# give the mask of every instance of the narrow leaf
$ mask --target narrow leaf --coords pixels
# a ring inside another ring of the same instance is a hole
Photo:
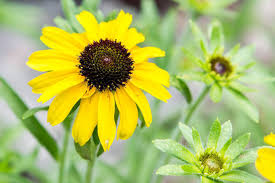
[[[259,113],[257,109],[249,100],[244,94],[237,90],[232,88],[228,88],[229,90],[233,95],[236,100],[236,101],[239,105],[239,106],[247,115],[250,119],[257,123],[259,122]]]
[[[91,12],[95,12],[98,8],[99,4],[100,4],[101,0],[83,0],[82,3],[82,7],[87,10]]]
[[[239,170],[233,170],[224,174],[219,177],[220,180],[229,181],[245,183],[263,183],[264,181],[258,177],[243,171]]]
[[[232,138],[228,139],[228,140],[223,146],[220,151],[219,151],[222,156],[224,156],[224,155],[228,149],[232,142]]]
[[[199,59],[201,58],[196,57],[190,50],[183,48],[182,49],[182,50],[184,54],[184,55],[186,58],[187,59],[192,62],[196,64],[197,66],[201,67],[203,64],[201,60]]]
[[[169,164],[164,166],[163,166],[158,169],[156,173],[156,174],[161,175],[162,175],[179,176],[195,174],[200,174],[200,171],[196,166],[192,165],[179,165]]]
[[[18,95],[8,84],[5,80],[0,77],[0,97],[4,99],[8,105],[17,117],[30,132],[38,141],[41,145],[45,147],[47,151],[51,154],[54,159],[57,159],[58,155],[58,148],[57,144],[54,139],[39,122],[34,116],[27,118],[29,119],[21,120],[24,113],[29,110],[28,108],[22,100]]]
[[[197,24],[193,22],[190,20],[189,23],[193,34],[199,45],[200,43],[201,45],[201,40],[204,45],[203,47],[207,48],[206,39],[204,35],[200,29],[197,25]]]
[[[240,137],[230,145],[228,149],[225,154],[225,155],[230,157],[232,160],[236,158],[242,151],[243,153],[243,151],[249,142],[250,138],[250,133],[247,133],[245,134]]]
[[[193,139],[192,136],[192,129],[188,126],[180,122],[179,124],[179,128],[185,139],[192,148],[194,145]]]
[[[58,27],[70,33],[73,33],[74,32],[72,27],[71,26],[69,22],[61,17],[57,16],[58,17],[54,18],[54,21],[57,26]]]
[[[218,119],[212,124],[208,138],[207,147],[210,148],[214,148],[216,149],[219,137],[220,137],[221,129],[221,125]]]
[[[183,79],[176,78],[176,76],[172,76],[171,79],[171,85],[178,89],[185,98],[187,102],[187,103],[191,103],[192,101],[192,95],[188,86]]]
[[[227,60],[231,60],[231,58],[235,56],[238,52],[240,47],[240,44],[235,45],[228,53],[227,52],[225,56],[229,59]]]
[[[256,148],[248,149],[241,153],[238,157],[234,159],[233,163],[233,167],[231,168],[236,168],[244,166],[248,164],[253,163],[255,162],[258,155],[257,156],[257,152],[259,148],[259,147]]]
[[[197,71],[193,71],[191,72],[186,72],[177,74],[177,78],[185,80],[191,80],[198,81],[202,81],[205,74],[205,73]]]
[[[194,162],[194,155],[186,148],[182,145],[170,139],[166,139],[162,140],[158,139],[159,140],[154,140],[153,143],[155,146],[156,147],[163,152],[165,152],[179,159],[190,163]]]
[[[38,112],[43,111],[47,111],[49,108],[49,106],[44,106],[46,107],[39,107],[33,108],[25,112],[22,117],[23,120],[28,118],[34,115]]]
[[[230,121],[228,121],[224,123],[221,128],[221,133],[220,137],[218,141],[217,148],[217,150],[218,152],[231,137],[232,135],[232,125]]]
[[[192,128],[192,134],[194,145],[194,147],[197,153],[200,152],[204,151],[203,150],[203,146],[201,142],[201,138],[198,132],[195,128]]]
[[[219,47],[224,47],[224,37],[222,27],[220,23],[221,22],[215,21],[211,24],[209,31],[210,42],[211,47],[211,51],[213,51],[217,49]]]
[[[219,84],[215,83],[214,83],[211,88],[210,93],[210,97],[213,102],[217,103],[221,100],[222,96],[222,88]]]

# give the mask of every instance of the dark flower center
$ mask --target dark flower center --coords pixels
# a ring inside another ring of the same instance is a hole
[[[114,91],[121,86],[125,86],[125,84],[131,77],[132,72],[133,68],[133,61],[127,49],[119,42],[108,40],[109,39],[103,40],[101,39],[100,41],[87,45],[84,50],[79,57],[80,64],[78,66],[80,70],[81,75],[85,76],[85,79],[90,87],[96,87],[98,91],[103,91],[107,89],[111,91]]]
[[[210,60],[211,68],[211,70],[220,75],[221,76],[226,76],[226,77],[232,72],[232,68],[230,62],[226,59],[223,57],[215,57]]]
[[[210,173],[210,174],[214,173],[218,173],[223,167],[224,162],[220,156],[217,153],[213,152],[207,152],[200,156],[199,160],[203,166],[206,173]]]

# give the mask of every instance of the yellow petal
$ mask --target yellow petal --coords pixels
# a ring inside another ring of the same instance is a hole
[[[109,21],[111,22],[101,22],[99,26],[100,32],[99,30],[99,35],[100,39],[104,39],[103,40],[107,39],[115,41],[116,40],[116,36],[115,31],[113,27],[114,27],[115,23],[114,21]]]
[[[119,88],[121,89],[117,89],[115,93],[115,98],[116,104],[120,113],[120,118],[117,135],[117,138],[125,140],[132,136],[136,128],[138,121],[138,111],[135,102],[131,99],[123,88]]]
[[[127,93],[131,98],[138,106],[143,115],[145,122],[147,127],[149,127],[152,121],[152,115],[151,111],[150,106],[146,97],[140,89],[136,87],[132,84],[129,81],[126,86],[124,88]]]
[[[114,25],[113,29],[115,30],[116,38],[118,41],[122,41],[123,38],[126,32],[131,24],[132,20],[132,15],[128,13],[126,13],[122,10],[121,10],[117,17],[114,21]]]
[[[82,146],[86,144],[86,143],[91,137],[95,127],[96,127],[98,120],[98,104],[100,93],[96,93],[89,98],[81,99],[80,107],[72,129],[72,135],[76,143],[78,143]]]
[[[142,62],[144,63],[136,64],[134,65],[134,69],[135,68],[133,72],[134,77],[139,78],[140,78],[143,80],[148,80],[162,84],[167,87],[171,86],[170,85],[170,77],[168,72],[158,67],[156,64],[148,62]]]
[[[114,139],[116,134],[116,126],[114,118],[115,108],[115,103],[113,94],[109,91],[108,92],[107,90],[101,93],[100,94],[98,108],[98,133],[100,141],[103,147],[104,151],[109,150],[110,147],[113,142]]]
[[[56,97],[54,99],[49,108],[48,115],[48,122],[52,124],[50,125],[56,125],[62,122],[67,116],[70,112],[73,107],[82,96],[83,96],[87,89],[85,84],[83,83],[81,83],[66,90],[61,93]]]
[[[50,48],[61,50],[77,55],[84,50],[83,45],[81,42],[81,40],[76,39],[69,33],[63,30],[56,27],[46,27],[42,29],[42,34],[41,38],[40,38],[42,42]]]
[[[69,69],[71,70],[67,70],[48,72],[43,74],[33,79],[28,83],[32,88],[34,93],[42,93],[46,91],[49,87],[67,78],[71,75],[77,73],[78,73],[78,69]]]
[[[273,182],[275,182],[275,162],[275,150],[270,148],[263,148],[258,151],[258,157],[255,163],[256,168],[261,174],[263,176],[269,180]]]
[[[90,45],[90,42],[87,36],[87,32],[83,32],[85,33],[73,33],[71,34],[74,39],[76,39],[81,43],[83,48],[85,48],[89,43]]]
[[[275,147],[275,134],[271,133],[271,134],[265,137],[264,138],[265,143],[269,144],[270,145]]]
[[[89,98],[90,97],[95,93],[96,89],[94,86],[91,90],[89,86],[86,87],[88,88],[86,92],[83,96],[82,98]]]
[[[33,69],[39,71],[43,72],[47,71],[58,70],[62,70],[71,69],[75,68],[78,63],[79,65],[79,62],[77,56],[73,55],[67,54],[61,51],[50,49],[52,50],[43,50],[35,52],[29,57],[29,61],[27,63],[28,66]]]
[[[145,38],[143,34],[142,33],[138,33],[136,29],[134,28],[130,28],[125,34],[125,35],[123,39],[122,44],[129,50],[138,44],[142,42],[144,42]]]
[[[171,96],[167,89],[160,84],[153,82],[149,80],[147,80],[143,78],[138,78],[134,76],[136,75],[132,75],[131,81],[135,86],[144,90],[149,93],[153,96],[165,102],[167,102],[168,99],[172,97]]]
[[[80,83],[84,82],[84,77],[82,76],[78,73],[74,73],[72,74],[63,80],[51,86],[41,95],[37,101],[40,102],[44,103],[53,97],[65,90]]]
[[[149,58],[162,57],[166,56],[165,55],[165,51],[162,50],[158,48],[154,47],[146,47],[142,48],[136,47],[135,48],[131,50],[131,56],[133,59],[135,63],[139,63],[147,61]]]
[[[98,41],[99,27],[98,23],[94,15],[87,11],[83,11],[78,15],[76,17],[79,22],[83,27],[86,31],[87,32],[87,36],[90,42],[93,43],[94,41]]]

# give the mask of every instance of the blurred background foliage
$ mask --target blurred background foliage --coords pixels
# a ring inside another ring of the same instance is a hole
[[[257,67],[263,75],[275,75],[275,53],[273,49],[275,45],[275,30],[274,23],[275,13],[273,9],[275,2],[271,0],[258,1],[254,0],[215,0],[209,1],[215,6],[195,3],[208,1],[182,0],[169,1],[157,0],[82,0],[77,0],[76,4],[84,4],[86,8],[95,13],[100,20],[108,20],[113,18],[121,8],[133,14],[133,23],[146,37],[145,45],[154,45],[166,51],[167,56],[155,61],[159,66],[167,70],[172,74],[183,72],[188,68],[193,67],[192,63],[184,58],[181,48],[185,46],[192,47],[192,34],[187,20],[193,19],[205,30],[210,21],[217,18],[222,22],[226,36],[225,38],[227,47],[231,47],[239,42],[244,46],[250,44],[254,45],[257,62]],[[62,25],[69,30],[73,28],[66,25],[59,0],[0,0],[0,76],[4,77],[30,107],[36,107],[40,105],[36,101],[37,96],[33,95],[26,82],[38,74],[27,68],[25,64],[31,52],[44,48],[39,41],[40,30],[43,26],[57,24]],[[151,141],[157,138],[170,138],[173,130],[184,116],[188,101],[174,88],[170,88],[173,97],[166,105],[151,99],[151,106],[153,114],[153,122],[150,128],[139,128],[129,140],[115,143],[110,152],[104,153],[96,163],[95,168],[95,183],[146,183],[161,182],[155,175],[155,170],[159,167],[163,157],[159,151],[153,147]],[[6,101],[0,98],[0,183],[49,183],[56,182],[58,166],[53,158],[38,143],[20,123],[21,118],[17,118],[9,108]],[[249,97],[260,111],[260,123],[256,124],[238,110],[238,104],[234,103],[226,93],[221,103],[213,104],[209,99],[205,100],[191,121],[191,125],[197,128],[205,139],[212,121],[218,116],[221,121],[232,120],[235,137],[246,132],[252,132],[250,146],[263,145],[263,136],[274,130],[275,124],[274,116],[275,87],[274,83],[264,83],[257,85],[252,83],[250,87],[257,89],[257,92],[249,93]],[[76,153],[73,146],[73,139],[69,135],[70,141],[68,157],[70,163],[66,164],[67,177],[65,182],[72,183],[81,183],[84,172],[83,161]],[[57,141],[59,145],[63,142],[64,134],[62,126],[52,128],[46,121],[46,113],[42,112],[36,115],[41,123]],[[188,182],[196,182],[195,177],[187,177],[178,178],[166,177],[161,181],[167,183]],[[197,97],[202,87],[201,83],[193,82],[188,82],[193,98]],[[244,167],[252,172],[256,173],[254,166]],[[73,18],[65,14],[66,18],[73,21]]]

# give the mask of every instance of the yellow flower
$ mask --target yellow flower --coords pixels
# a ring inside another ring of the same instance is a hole
[[[257,169],[261,174],[263,176],[269,180],[273,182],[275,182],[275,149],[269,148],[263,148],[258,151],[258,157],[255,163]],[[271,132],[271,134],[265,137],[264,140],[266,143],[270,145],[275,147],[275,134],[272,134]]]
[[[166,102],[171,96],[164,86],[169,87],[169,74],[152,63],[148,62],[149,58],[165,56],[165,52],[158,48],[152,47],[146,47],[142,48],[136,45],[145,40],[144,36],[134,28],[129,28],[132,21],[132,15],[121,11],[116,19],[111,21],[98,23],[94,15],[86,11],[82,11],[76,18],[86,31],[80,34],[76,33],[71,34],[65,31],[55,27],[45,27],[42,31],[41,41],[51,49],[38,51],[31,55],[27,64],[31,68],[45,73],[30,81],[29,84],[32,88],[34,93],[42,94],[37,102],[45,102],[55,97],[50,106],[48,113],[48,120],[52,125],[56,125],[62,122],[70,112],[74,105],[80,100],[80,107],[73,126],[72,133],[74,140],[81,145],[84,145],[90,138],[96,126],[97,128],[100,141],[105,151],[109,149],[116,135],[116,123],[114,119],[115,104],[120,112],[120,119],[117,131],[117,139],[127,139],[133,134],[138,122],[138,106],[144,118],[147,127],[149,127],[152,120],[151,110],[148,102],[142,90],[147,92],[159,99]]]

